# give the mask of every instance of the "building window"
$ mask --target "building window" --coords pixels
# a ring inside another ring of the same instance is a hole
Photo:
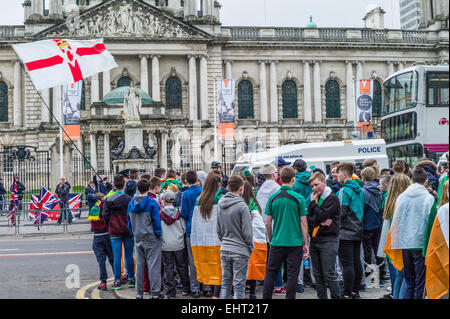
[[[373,117],[379,117],[381,116],[382,98],[382,93],[381,84],[376,80],[374,80],[373,99],[373,106],[372,113]]]
[[[184,7],[184,0],[180,0],[180,6],[183,7]]]
[[[253,91],[253,87],[250,81],[244,80],[239,83],[238,88],[238,92],[239,114],[239,119],[254,119]]]
[[[185,140],[180,142],[180,167],[182,171],[183,171],[187,170],[191,168],[190,151],[190,142],[189,140]]]
[[[159,6],[159,0],[155,0],[155,6]]]
[[[7,122],[8,120],[8,88],[5,82],[1,81],[0,82],[0,122]]]
[[[85,87],[85,83],[83,79],[82,83],[82,87],[81,98],[80,110],[86,110],[86,104]]]
[[[49,14],[49,0],[43,0],[43,13],[42,11],[43,16],[48,16]]]
[[[165,88],[166,98],[166,109],[182,109],[182,88],[181,81],[176,77],[170,77],[166,82]]]
[[[283,114],[283,118],[298,118],[298,102],[297,87],[295,82],[291,80],[285,80],[282,86],[282,98]]]
[[[121,77],[118,81],[117,87],[130,86],[131,84],[131,78],[127,77]]]
[[[341,117],[340,106],[340,88],[338,82],[334,80],[330,80],[326,83],[325,87],[326,97],[326,117],[329,118],[339,118]]]

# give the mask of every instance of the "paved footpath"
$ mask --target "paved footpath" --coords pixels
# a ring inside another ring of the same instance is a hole
[[[384,288],[374,288],[368,289],[364,292],[360,292],[361,299],[378,299],[389,293],[388,288],[390,286],[389,281]],[[123,289],[119,290],[113,290],[117,298],[124,299],[135,299],[136,295],[136,291],[135,288],[128,288],[127,284],[122,285]],[[317,299],[316,291],[312,288],[305,288],[303,293],[296,293],[296,299]],[[259,301],[262,297],[262,286],[257,285],[256,293]],[[195,299],[189,296],[185,297],[178,292],[176,299]],[[274,296],[273,299],[285,299],[285,296]],[[143,299],[149,299],[149,295],[145,295]],[[198,299],[211,299],[211,298],[202,297]],[[246,297],[248,300],[248,292],[246,292]],[[107,287],[110,289],[110,286]]]

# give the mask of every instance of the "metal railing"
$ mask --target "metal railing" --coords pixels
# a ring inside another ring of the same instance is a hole
[[[67,208],[47,210],[33,210],[29,208],[33,201],[27,200],[23,200],[19,202],[17,211],[15,212],[13,228],[9,225],[7,217],[10,203],[9,201],[0,201],[0,237],[5,236],[20,236],[47,235],[70,233],[90,233],[90,221],[87,219],[89,215],[89,208],[82,205],[81,209],[71,209],[69,213]],[[39,213],[37,212],[59,215],[63,214],[59,220],[52,220],[50,216],[39,226],[40,230],[34,222],[34,218],[30,217],[30,213]],[[64,207],[60,201],[60,207]],[[71,214],[72,219],[69,218]]]

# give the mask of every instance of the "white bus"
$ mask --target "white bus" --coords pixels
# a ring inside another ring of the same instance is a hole
[[[296,159],[303,159],[309,167],[313,165],[318,168],[322,169],[326,174],[330,174],[330,166],[334,161],[354,163],[358,168],[362,168],[363,162],[368,159],[376,159],[381,169],[385,168],[389,168],[385,141],[381,139],[368,139],[364,140],[354,140],[331,142],[294,144],[286,145],[271,149],[266,152],[251,153],[245,154],[237,161],[232,174],[236,174],[247,168],[252,174],[256,175],[265,164],[276,162],[278,158],[282,157],[285,161],[293,163]]]
[[[439,66],[415,66],[407,68],[393,74],[384,81],[384,101],[382,111],[382,136],[386,143],[390,166],[395,160],[405,160],[412,168],[422,157],[427,157],[437,162],[442,154],[449,151],[449,66],[444,64]]]

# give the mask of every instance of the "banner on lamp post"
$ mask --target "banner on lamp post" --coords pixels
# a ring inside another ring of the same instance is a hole
[[[73,140],[81,140],[80,127],[80,114],[81,110],[82,88],[82,81],[78,81],[78,82],[64,86],[64,91],[63,116],[63,120],[64,130],[68,133],[64,133],[63,140],[68,142],[69,138]]]
[[[358,127],[363,135],[367,135],[369,132],[373,132],[372,123],[373,94],[374,84],[373,80],[369,79],[364,79],[359,81],[357,88],[356,101],[357,107],[357,111]]]
[[[219,118],[218,125],[218,132],[219,138],[233,138],[234,136],[235,124],[234,126],[235,116],[235,88],[236,82],[232,79],[218,79],[218,114]]]

